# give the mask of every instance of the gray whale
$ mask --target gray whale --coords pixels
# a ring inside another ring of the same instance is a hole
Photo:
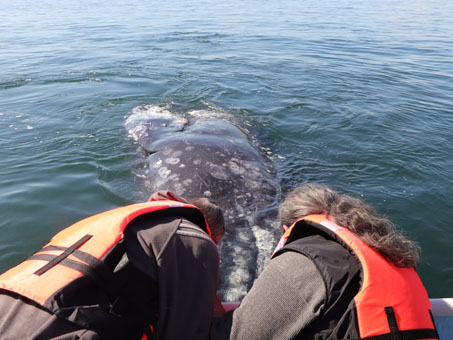
[[[249,289],[269,258],[279,234],[276,218],[279,190],[271,162],[252,141],[250,131],[246,126],[238,124],[232,115],[218,108],[192,111],[184,114],[173,113],[169,109],[153,105],[142,105],[133,109],[126,117],[125,126],[129,134],[138,144],[143,156],[143,167],[135,172],[148,190],[147,194],[159,190],[169,190],[183,197],[208,197],[220,205],[224,212],[226,223],[226,233],[220,247],[221,269],[220,295],[224,301],[240,301]]]

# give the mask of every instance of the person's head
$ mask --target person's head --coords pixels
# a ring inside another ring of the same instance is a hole
[[[195,206],[200,209],[204,216],[208,224],[211,231],[211,237],[216,244],[220,244],[225,232],[224,221],[224,217],[222,211],[218,205],[212,202],[206,198],[195,198],[191,199],[187,199],[187,202]]]
[[[354,232],[359,238],[370,246],[378,251],[396,265],[400,267],[413,267],[418,264],[419,256],[419,248],[416,243],[408,239],[401,233],[397,231],[391,221],[386,218],[379,216],[373,207],[364,203],[361,199],[344,194],[339,193],[324,185],[319,184],[307,183],[300,186],[290,192],[281,205],[279,211],[280,223],[285,227],[290,226],[298,220],[308,215],[315,214],[324,214],[336,223]]]

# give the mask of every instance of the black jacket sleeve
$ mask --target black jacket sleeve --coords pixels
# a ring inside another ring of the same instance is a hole
[[[217,247],[207,234],[194,224],[182,218],[170,217],[162,217],[159,219],[132,226],[133,232],[128,233],[128,256],[130,262],[158,282],[158,299],[159,303],[158,322],[155,332],[155,340],[164,339],[168,340],[177,339],[207,339],[209,335],[209,330],[216,291],[218,286],[219,264],[219,259]]]

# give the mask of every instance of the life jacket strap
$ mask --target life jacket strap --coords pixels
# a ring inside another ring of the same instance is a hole
[[[436,329],[420,329],[406,330],[402,331],[398,329],[398,327],[393,307],[385,307],[385,310],[390,330],[390,333],[387,333],[375,336],[368,337],[356,339],[353,340],[410,340],[433,339],[440,339]]]
[[[411,340],[432,339],[439,339],[437,332],[433,329],[417,329],[413,330],[398,331],[400,338],[397,339],[407,340]],[[380,335],[362,338],[354,339],[350,340],[392,340],[396,338],[392,337],[393,332]]]
[[[35,272],[34,274],[40,276],[46,272],[66,258],[70,255],[78,248],[88,241],[92,236],[92,235],[87,234],[79,240],[69,247],[64,250],[63,253],[57,256],[51,261],[36,271]]]
[[[393,307],[389,306],[384,308],[387,318],[390,330],[390,336],[391,340],[403,340],[400,332],[399,331]]]
[[[81,260],[95,270],[96,273],[106,281],[110,281],[112,270],[102,261],[101,261],[94,256],[88,253],[76,249],[71,255]],[[38,251],[30,258],[36,258],[41,252],[57,250],[65,251],[65,247],[51,245],[43,248]],[[78,266],[77,268],[72,267],[70,268],[75,269],[85,274],[85,271],[79,270],[82,267]],[[71,263],[76,262],[69,259],[68,258],[68,262],[64,261],[67,263]],[[54,254],[50,256],[55,256]]]
[[[116,280],[112,271],[106,264],[89,253],[83,252],[77,249],[91,238],[93,235],[86,235],[69,247],[64,247],[51,245],[40,249],[33,255],[26,260],[41,260],[49,262],[39,269],[33,274],[38,275],[42,275],[56,265],[62,265],[80,272],[86,277],[88,277],[92,280],[111,297],[113,297],[117,295],[119,287],[119,282]],[[60,255],[48,254],[41,254],[43,252],[52,250],[58,250],[63,251]],[[83,262],[76,261],[68,258],[71,255],[83,261]]]

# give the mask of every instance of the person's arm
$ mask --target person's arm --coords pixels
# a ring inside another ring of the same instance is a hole
[[[271,260],[263,272],[258,278],[251,289],[237,309],[227,313],[224,317],[214,320],[211,329],[210,339],[245,339],[249,340],[270,339],[291,339],[310,323],[318,317],[324,303],[326,291],[321,275],[313,262],[303,255],[293,252],[286,252]]]
[[[125,237],[129,261],[136,267],[158,283],[158,297],[159,301],[158,322],[153,339],[207,339],[218,281],[219,259],[217,247],[204,231],[184,219],[167,216],[134,222],[127,228]],[[189,227],[180,226],[182,220]]]
[[[219,259],[217,247],[205,232],[184,220],[169,241],[162,253],[158,255],[157,261],[159,269],[159,312],[158,325],[156,329],[156,339],[164,339],[168,340],[175,339],[207,339],[213,311],[216,291],[218,286]]]

